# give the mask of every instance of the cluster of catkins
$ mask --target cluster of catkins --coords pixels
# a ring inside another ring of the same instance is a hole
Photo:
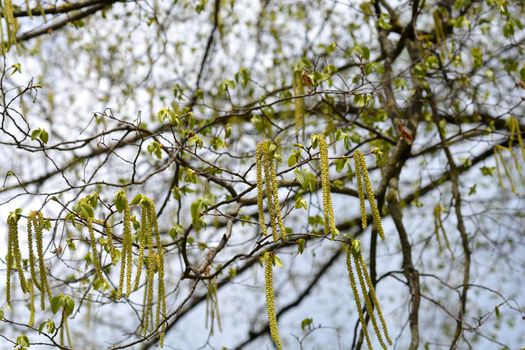
[[[266,194],[271,229],[274,242],[286,238],[286,229],[283,222],[278,194],[278,184],[276,174],[276,145],[269,140],[257,144],[256,151],[257,199],[260,229],[263,236],[268,235],[264,213],[264,199]],[[345,248],[347,253],[346,259],[350,282],[360,321],[362,325],[366,324],[355,276],[357,276],[366,311],[369,316],[378,340],[382,348],[386,350],[386,342],[392,344],[382,312],[374,290],[374,286],[368,273],[367,268],[361,253],[359,240],[350,239]],[[365,204],[365,196],[368,198],[375,226],[380,237],[384,240],[384,233],[379,212],[363,154],[358,150],[353,154],[354,160],[363,230],[367,227],[367,218]],[[319,144],[319,153],[321,173],[321,183],[324,218],[324,234],[331,234],[332,238],[339,234],[335,223],[330,186],[328,145],[323,135],[314,135]],[[265,284],[267,308],[271,338],[278,350],[282,349],[282,342],[279,335],[275,306],[275,298],[273,284],[273,266],[279,260],[273,251],[263,253],[265,272]],[[373,349],[371,343],[367,327],[363,326],[363,332],[369,348]],[[379,318],[378,322],[374,314],[374,308]]]

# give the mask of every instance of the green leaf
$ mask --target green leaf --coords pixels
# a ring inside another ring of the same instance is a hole
[[[11,69],[13,69],[12,73],[10,74],[11,76],[17,73],[17,72],[19,73],[23,72],[21,70],[21,65],[20,63],[16,63],[11,66]]]
[[[307,209],[307,202],[302,197],[298,196],[295,201],[295,208],[298,209]]]
[[[203,199],[201,198],[199,198],[191,204],[190,210],[192,219],[192,221],[196,221],[200,218],[202,209],[203,207]]]
[[[48,321],[43,321],[45,322],[40,323],[39,328],[38,326],[39,334],[41,334],[44,328],[47,324]]]
[[[65,296],[64,299],[64,317],[67,317],[73,313],[75,305],[73,298],[72,298],[69,296]]]
[[[64,300],[63,295],[58,295],[60,296],[54,296],[51,300],[51,309],[54,315],[55,314],[56,314],[64,304]]]
[[[305,244],[305,240],[303,239],[298,239],[297,241],[298,249],[298,253],[301,254],[304,252]]]
[[[132,205],[136,205],[140,204],[143,199],[143,195],[141,194],[137,194],[132,200],[130,204]]]
[[[49,135],[47,131],[43,129],[42,128],[40,135],[40,140],[45,144],[47,144],[49,139]]]
[[[22,347],[29,347],[30,345],[30,343],[28,337],[26,335],[22,334],[23,335],[19,335],[17,338],[16,344]]]
[[[296,178],[299,183],[303,188],[303,189],[308,190],[311,192],[315,191],[317,186],[317,177],[312,173],[306,170],[301,170],[296,168],[295,170],[294,168],[294,174]]]
[[[50,320],[47,321],[47,332],[48,334],[52,334],[54,333],[56,329],[54,321],[50,319]]]
[[[338,158],[340,159],[336,159],[334,163],[335,163],[336,169],[336,170],[338,173],[341,172],[348,163],[348,158]]]
[[[496,306],[495,309],[495,313],[497,318],[500,319],[501,317],[500,311],[498,306]]]
[[[4,316],[4,312],[1,308],[0,310],[0,322],[3,318]]]
[[[311,318],[306,318],[301,321],[301,329],[304,331],[311,328],[313,321],[313,319]]]
[[[290,167],[294,166],[297,162],[297,156],[294,151],[293,154],[292,152],[288,158],[288,159],[287,163],[289,167]]]
[[[277,267],[278,268],[282,267],[283,265],[283,264],[279,257],[275,254],[273,256],[273,265]]]
[[[119,191],[115,196],[115,204],[116,210],[120,213],[124,211],[126,203],[126,197],[124,192],[123,191]]]
[[[481,167],[480,170],[483,176],[489,176],[489,177],[493,176],[495,169],[495,167],[489,167],[483,166],[485,167]]]

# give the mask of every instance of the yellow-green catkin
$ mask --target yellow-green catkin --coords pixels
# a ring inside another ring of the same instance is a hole
[[[264,146],[265,144],[264,141],[257,144],[256,149],[256,173],[257,195],[257,199],[259,222],[260,228],[262,236],[266,237],[268,234],[264,214],[264,209],[263,174],[263,168]]]
[[[266,189],[266,193],[268,205],[268,210],[270,218],[270,222],[274,241],[278,239],[276,214],[273,197],[274,193],[273,188],[272,190],[273,182],[271,177],[270,164],[273,161],[270,156],[268,148],[268,141],[265,141],[263,148],[264,153],[263,156]]]
[[[299,70],[294,70],[293,81],[294,102],[295,112],[294,114],[295,118],[295,127],[297,135],[300,131],[304,130],[304,110],[305,108],[304,97],[300,97],[304,95],[304,88],[302,76],[302,72]]]
[[[282,345],[281,340],[279,335],[278,326],[275,307],[275,300],[273,282],[273,267],[274,253],[268,252],[264,253],[265,273],[265,285],[267,308],[269,322],[270,334],[273,341],[278,350],[282,350]]]
[[[147,271],[146,298],[145,311],[143,316],[143,320],[144,324],[143,327],[144,335],[146,335],[148,330],[149,325],[149,321],[151,317],[152,312],[153,294],[154,281],[155,265],[155,252],[147,257],[147,263],[146,261]]]
[[[349,245],[346,252],[346,263],[349,277],[355,303],[362,329],[364,335],[369,349],[373,350],[369,335],[368,330],[366,326],[364,315],[362,309],[361,303],[357,289],[356,283],[353,270],[352,263],[352,250],[353,248]]]
[[[37,225],[36,221],[36,217],[37,213],[33,210],[29,215],[27,221],[27,232],[28,252],[29,256],[28,261],[32,283],[40,290],[42,289],[37,281],[36,269],[35,268],[36,263],[35,258],[33,247],[33,227]],[[41,291],[45,292],[44,290]]]
[[[281,212],[280,204],[278,194],[278,183],[276,173],[276,165],[274,160],[272,159],[270,163],[270,173],[272,181],[272,186],[274,205],[275,212],[277,221],[280,231],[282,238],[285,239],[286,237],[286,228],[285,228]]]
[[[354,154],[355,174],[357,182],[357,190],[359,198],[360,204],[360,211],[362,226],[363,230],[367,228],[367,218],[365,204],[365,192],[363,184],[363,177],[361,167],[361,159],[360,161],[361,152],[357,150]]]
[[[98,258],[98,254],[96,248],[96,243],[93,226],[93,219],[91,218],[87,218],[87,225],[89,233],[90,238],[91,250],[91,258],[95,268],[95,273],[98,279],[103,283],[105,283],[105,279],[103,275],[102,270],[99,259]]]
[[[321,182],[322,192],[323,206],[325,226],[325,234],[331,233],[333,235],[339,234],[335,224],[334,213],[333,211],[331,195],[329,173],[329,164],[328,145],[323,135],[318,135],[319,137],[320,162],[321,166]]]
[[[12,264],[12,255],[11,250],[12,252],[11,244],[12,244],[9,239],[8,244],[8,251],[6,257],[6,262],[7,268],[6,275],[6,303],[10,306],[11,287]]]
[[[354,153],[354,157],[359,157],[360,165],[360,170],[362,174],[365,188],[368,199],[372,212],[372,216],[378,233],[380,237],[384,240],[385,238],[380,215],[377,205],[374,193],[371,182],[369,177],[365,160],[363,154],[358,150]]]
[[[274,240],[279,240],[278,227],[282,237],[286,238],[286,229],[285,229],[281,213],[280,204],[278,196],[278,185],[276,173],[274,156],[270,148],[271,141],[265,141],[262,147],[263,153],[263,162],[265,175],[266,189],[266,193],[268,202],[268,206],[272,231],[272,233]]]
[[[126,283],[126,296],[129,296],[131,289],[132,257],[132,253],[131,220],[131,213],[127,197],[123,194],[124,198],[123,205],[124,205],[123,214],[123,228],[122,241],[121,262],[121,266],[119,280],[119,286],[117,292],[117,299],[121,299],[124,288],[124,283]]]
[[[40,288],[41,293],[40,304],[42,310],[45,310],[45,295],[47,294],[50,300],[52,298],[52,294],[49,285],[47,277],[47,273],[45,268],[43,246],[43,236],[44,220],[43,216],[41,212],[37,212],[35,216],[35,220],[33,222],[33,226],[35,233],[38,260],[39,264]]]
[[[14,259],[14,263],[18,273],[19,278],[22,291],[25,293],[29,292],[23,268],[21,253],[18,236],[18,222],[20,217],[18,213],[11,213],[8,218],[8,230],[9,238],[11,241],[11,252]]]
[[[5,26],[7,34],[7,45],[2,44],[2,46],[7,46],[2,48],[8,50],[10,46],[14,45],[17,41],[16,37],[18,30],[18,23],[14,15],[12,0],[4,0],[3,3],[2,10],[6,25]]]
[[[28,323],[29,327],[33,327],[34,323],[35,313],[35,297],[34,293],[33,278],[28,281],[29,288],[30,298],[29,304],[30,316]]]
[[[141,272],[142,272],[144,256],[146,243],[146,237],[151,236],[151,224],[149,220],[149,212],[147,207],[143,204],[142,211],[141,222],[141,226],[138,235],[139,249],[139,253],[137,266],[137,270],[133,290],[137,290],[139,286],[140,282]]]
[[[363,266],[359,257],[360,253],[354,249],[352,253],[354,261],[362,295],[365,302],[365,306],[378,340],[382,348],[386,350],[386,345],[381,335],[374,313],[374,307],[367,291],[367,285],[365,281],[364,274],[364,269],[366,272],[366,266]]]
[[[384,336],[389,344],[392,345],[392,339],[390,338],[386,322],[383,315],[382,310],[380,306],[379,301],[375,292],[375,289],[373,285],[364,260],[359,249],[358,251],[355,251],[356,256],[359,260],[365,279],[367,285],[374,305],[380,320]],[[378,337],[379,339],[379,332]]]
[[[159,339],[161,348],[164,344],[164,338],[166,326],[165,317],[166,319],[166,302],[164,278],[164,263],[163,259],[160,254],[157,254],[157,268],[159,276],[158,277],[158,294],[157,315],[157,319],[156,321],[157,325],[157,329],[160,325],[159,333],[160,332]]]

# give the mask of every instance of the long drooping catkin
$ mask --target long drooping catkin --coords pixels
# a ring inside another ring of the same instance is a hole
[[[360,302],[359,294],[357,290],[356,283],[353,271],[352,264],[352,248],[349,244],[346,249],[346,261],[348,273],[355,303],[362,329],[364,335],[369,349],[372,350],[372,346],[369,335],[368,330],[366,326],[364,315],[362,311],[361,300]]]
[[[378,233],[381,239],[385,240],[384,231],[382,225],[379,211],[372,186],[367,169],[366,163],[363,154],[358,150],[354,153],[354,157],[358,157],[360,164],[360,170],[362,174],[365,188],[368,199],[372,212],[372,216]]]
[[[363,297],[365,302],[365,307],[372,323],[373,328],[376,334],[378,340],[382,348],[386,350],[386,346],[379,330],[376,319],[374,313],[374,307],[367,291],[367,286],[365,282],[364,274],[364,270],[366,270],[366,267],[361,265],[361,261],[358,256],[358,254],[354,249],[352,253],[356,269],[356,273],[358,277],[358,279]]]
[[[367,228],[367,218],[365,204],[365,192],[363,184],[363,177],[361,167],[361,160],[360,158],[361,154],[358,150],[354,154],[355,174],[357,181],[357,188],[360,204],[360,211],[362,226],[363,230]]]
[[[282,350],[282,345],[281,340],[279,335],[278,326],[275,307],[275,300],[273,282],[273,253],[269,252],[264,253],[265,273],[265,286],[266,294],[267,310],[269,322],[270,334],[273,341],[278,350]]]
[[[146,243],[147,237],[151,236],[151,224],[149,218],[149,212],[147,206],[143,205],[142,209],[141,224],[140,230],[138,234],[139,248],[139,253],[137,266],[137,270],[133,289],[134,291],[138,289],[142,270]]]
[[[383,349],[388,349],[382,337],[391,345],[392,341],[388,333],[387,325],[377,298],[374,287],[366,266],[365,262],[361,253],[360,242],[356,240],[352,240],[345,246],[346,252],[346,263],[353,295],[356,305],[360,321],[362,325],[363,333],[366,339],[369,349],[372,349],[369,333],[367,329],[355,278],[354,273],[357,275],[361,292],[365,302],[365,306],[378,340]],[[381,323],[382,335],[375,315],[374,312],[375,309]]]
[[[270,149],[271,141],[267,140],[260,143],[260,153],[262,153],[262,166],[264,169],[266,188],[266,193],[272,233],[274,240],[279,240],[278,228],[280,231],[281,238],[286,238],[286,229],[283,221],[278,194],[278,185],[274,155]],[[262,203],[262,193],[258,195],[258,199],[259,219],[262,228],[264,225],[264,215],[261,215]],[[260,187],[262,192],[262,171],[261,174]],[[261,230],[267,230],[265,228]]]
[[[276,173],[276,167],[275,162],[272,157],[269,166],[270,175],[272,182],[273,200],[274,210],[279,228],[280,230],[281,236],[284,240],[286,237],[286,231],[283,220],[281,212],[280,203],[278,195],[278,183]]]
[[[355,252],[355,256],[359,259],[360,264],[363,271],[363,274],[371,296],[373,304],[374,304],[382,326],[383,333],[388,343],[392,346],[392,339],[390,338],[386,322],[383,315],[378,299],[376,295],[374,286],[373,285],[364,260],[360,250]],[[379,338],[379,332],[378,335]]]
[[[151,316],[152,312],[153,294],[154,280],[153,280],[155,269],[155,253],[148,255],[146,265],[147,269],[147,273],[146,294],[145,311],[143,315],[143,327],[144,335],[146,335],[148,330],[149,324],[149,320]]]
[[[124,192],[120,192],[116,195],[121,197],[123,208],[123,228],[122,241],[121,262],[121,266],[119,280],[119,286],[117,292],[117,299],[121,298],[124,288],[124,283],[126,283],[126,297],[131,293],[132,256],[131,217],[131,213],[127,197]]]
[[[263,175],[263,159],[265,151],[264,150],[264,141],[257,144],[256,149],[256,173],[257,195],[257,202],[258,208],[259,224],[262,236],[265,237],[268,235],[266,224],[264,216],[264,208]]]
[[[6,303],[10,306],[11,288],[11,280],[13,264],[13,258],[12,254],[13,246],[13,242],[12,238],[13,232],[13,228],[16,229],[13,224],[8,217],[8,250],[6,258],[7,271],[6,274]]]
[[[39,262],[39,271],[41,292],[41,296],[40,301],[42,311],[45,309],[45,298],[46,292],[50,300],[52,297],[51,290],[47,278],[47,273],[45,267],[44,261],[43,242],[43,235],[44,221],[42,213],[38,212],[33,223],[33,227],[35,232],[37,248],[37,254]]]
[[[27,221],[27,233],[28,251],[29,255],[28,260],[31,278],[32,283],[37,287],[37,289],[41,290],[39,283],[37,281],[37,277],[35,267],[36,263],[34,254],[33,245],[33,233],[32,235],[33,228],[36,224],[36,212],[32,211],[29,215]],[[42,292],[46,292],[43,289]]]
[[[9,238],[11,241],[11,254],[13,255],[14,259],[15,266],[17,270],[19,278],[22,291],[25,293],[29,292],[23,268],[18,236],[18,222],[20,217],[18,213],[11,213],[8,218],[8,230]]]
[[[325,234],[332,233],[330,234],[334,235],[338,233],[335,223],[334,214],[332,204],[330,184],[329,173],[329,167],[328,146],[325,139],[323,135],[318,135],[319,139],[320,160],[321,166],[321,182],[323,203],[323,207],[325,223]]]

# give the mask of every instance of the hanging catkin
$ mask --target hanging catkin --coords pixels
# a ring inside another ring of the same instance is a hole
[[[262,236],[266,237],[268,234],[264,214],[264,204],[263,171],[263,159],[265,151],[264,148],[264,141],[257,144],[256,149],[256,173],[257,199],[259,222],[259,224]]]
[[[273,267],[274,253],[268,252],[264,253],[265,277],[265,282],[266,300],[269,323],[270,334],[273,341],[278,350],[282,350],[282,345],[281,340],[279,335],[278,326],[275,307],[275,300],[273,282]]]
[[[359,163],[359,170],[362,175],[364,186],[366,193],[372,212],[372,216],[378,233],[381,239],[385,240],[384,231],[382,225],[379,211],[372,186],[367,169],[366,163],[363,155],[361,151],[356,150],[354,154],[354,158],[356,158]]]
[[[354,154],[355,174],[357,181],[357,189],[359,198],[360,206],[360,211],[362,226],[363,230],[367,228],[367,218],[365,204],[365,190],[363,184],[363,178],[361,168],[360,152],[356,151]]]
[[[278,183],[276,173],[276,167],[274,157],[274,151],[270,148],[273,145],[269,139],[258,144],[256,151],[257,175],[258,207],[259,221],[263,235],[267,235],[267,232],[264,220],[264,215],[263,200],[264,196],[262,190],[263,185],[262,172],[264,168],[264,182],[266,186],[266,194],[273,238],[276,242],[281,236],[284,240],[286,237],[286,229],[283,221],[278,194]]]
[[[33,226],[36,220],[36,212],[32,211],[29,215],[27,221],[27,231],[28,253],[28,261],[32,283],[36,285],[39,290],[42,290],[37,280],[35,267],[36,263],[33,248],[33,236],[32,232],[33,230]]]
[[[149,220],[149,215],[148,208],[143,204],[142,208],[141,221],[141,225],[140,229],[138,233],[139,251],[138,261],[137,266],[137,270],[133,289],[134,291],[138,289],[140,282],[141,272],[142,272],[144,256],[147,239],[152,234],[151,229],[151,224]]]
[[[321,182],[322,192],[323,206],[324,218],[325,234],[331,233],[333,235],[339,234],[335,224],[334,213],[333,211],[331,194],[329,174],[329,165],[328,146],[324,136],[320,134],[318,135],[319,141],[320,158],[321,168]]]
[[[372,350],[372,347],[362,308],[360,297],[357,289],[357,285],[354,274],[358,276],[359,285],[365,304],[366,311],[372,322],[373,329],[380,344],[383,349],[387,349],[383,336],[390,345],[392,341],[388,333],[388,329],[379,304],[372,281],[368,273],[367,267],[361,253],[360,242],[356,240],[352,240],[346,247],[346,263],[353,295],[356,305],[360,322],[362,326],[363,333],[367,342],[369,349]],[[382,336],[373,310],[376,310],[381,324]]]
[[[132,262],[132,247],[131,224],[132,226],[131,217],[131,213],[129,204],[126,193],[123,190],[117,193],[115,201],[123,204],[122,205],[123,219],[122,250],[121,253],[121,266],[119,280],[119,286],[117,292],[117,299],[121,299],[124,288],[124,283],[126,283],[126,296],[128,297],[131,292]]]
[[[45,267],[44,261],[43,242],[43,236],[44,220],[43,216],[41,212],[36,212],[34,216],[30,215],[29,219],[32,221],[32,225],[35,232],[37,249],[37,253],[39,265],[40,287],[41,294],[40,303],[41,309],[44,310],[45,308],[45,298],[46,292],[50,300],[52,297],[51,290],[48,283],[47,274]]]
[[[23,293],[29,292],[23,268],[18,236],[18,222],[21,215],[17,212],[11,212],[8,218],[8,239],[10,243],[7,245],[11,247],[11,254],[14,259],[14,263],[17,270],[20,282],[21,288]]]

